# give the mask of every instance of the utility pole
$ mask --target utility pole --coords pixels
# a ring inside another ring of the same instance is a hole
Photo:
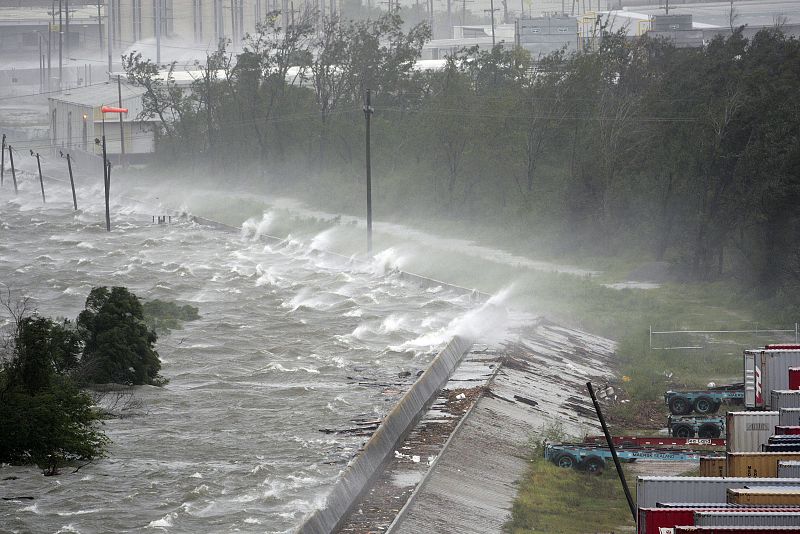
[[[665,15],[669,15],[669,0],[665,0]]]
[[[495,38],[495,22],[494,13],[496,10],[494,7],[494,0],[490,0],[490,10],[484,10],[484,12],[489,11],[491,14],[491,23],[492,37],[492,41],[493,49],[496,45]]]
[[[78,209],[75,189],[74,182],[73,172],[71,164],[71,158],[69,152],[65,156],[63,152],[59,153],[62,157],[66,157],[67,161],[70,180],[71,187],[74,206],[74,211]]]
[[[98,29],[99,43],[100,51],[102,54],[104,48],[103,39],[102,25],[101,10],[102,0],[97,0],[97,13]]]
[[[63,88],[63,25],[62,27],[63,21],[62,0],[59,0],[59,82],[58,89],[60,92]]]
[[[0,151],[0,188],[4,182],[4,161],[5,157],[6,139],[6,134],[2,134],[2,151]]]
[[[108,72],[111,73],[113,69],[112,64],[112,50],[113,46],[112,41],[112,28],[111,5],[111,0],[106,0],[106,13],[107,35],[108,63]]]
[[[48,27],[47,50],[47,90],[49,93],[52,89],[52,85],[51,56],[51,52],[52,30],[52,26]]]
[[[110,216],[109,203],[110,169],[110,165],[107,159],[106,140],[105,134],[103,129],[102,140],[103,166],[103,178],[105,198],[105,211],[107,232],[108,230],[110,233]],[[95,144],[100,144],[100,139],[95,139]]]
[[[70,58],[70,44],[69,39],[70,41],[69,30],[69,0],[65,0],[65,24],[66,46],[66,56]]]
[[[39,176],[43,203],[46,203],[45,194],[43,183],[43,180],[40,159],[40,155],[38,152],[34,154],[33,150],[29,150],[31,155],[36,157]]]
[[[18,192],[18,188],[17,183],[14,163],[13,156],[13,150],[11,146],[12,145],[8,145],[8,149],[11,167],[13,184],[14,186],[15,196]]]
[[[42,38],[41,33],[37,32],[38,33],[39,61],[39,71],[40,93],[44,92],[43,91],[43,78],[44,78],[43,74],[44,66],[42,50]]]
[[[453,32],[452,13],[451,4],[451,0],[447,0],[447,16],[448,34],[449,38],[453,38],[454,37]]]
[[[120,139],[121,150],[120,157],[120,165],[124,164],[125,154],[124,130],[123,119],[123,114],[119,113]],[[120,108],[122,108],[121,83],[121,75],[117,75],[118,87],[118,103]]]
[[[374,111],[371,105],[371,91],[367,89],[364,110],[366,125],[365,135],[366,151],[366,184],[367,206],[367,251],[370,256],[372,253],[372,209],[371,186],[371,163],[370,140],[370,119],[371,115]]]
[[[159,68],[161,64],[161,46],[162,16],[162,0],[156,0],[156,56],[157,54],[156,63]]]

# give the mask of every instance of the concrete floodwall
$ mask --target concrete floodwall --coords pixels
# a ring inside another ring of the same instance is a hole
[[[327,534],[335,530],[343,521],[362,495],[380,474],[383,467],[396,448],[413,428],[432,400],[436,397],[464,356],[472,348],[473,341],[456,335],[434,359],[427,369],[412,386],[383,420],[379,428],[371,437],[364,448],[347,468],[328,495],[325,506],[313,514],[297,531],[304,534]]]

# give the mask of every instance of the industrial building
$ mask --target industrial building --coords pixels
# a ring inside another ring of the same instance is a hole
[[[107,83],[69,90],[49,97],[50,143],[53,150],[68,150],[73,153],[78,152],[97,155],[101,154],[101,147],[95,144],[95,139],[106,135],[107,151],[112,160],[122,153],[122,138],[124,142],[124,151],[127,162],[143,159],[154,152],[157,119],[140,118],[143,108],[142,95],[146,92],[143,88],[122,84],[118,87],[116,80]],[[122,115],[122,129],[124,138],[120,134],[119,114],[102,114],[102,106],[118,106],[120,102],[120,91],[122,107],[128,108],[128,113]]]

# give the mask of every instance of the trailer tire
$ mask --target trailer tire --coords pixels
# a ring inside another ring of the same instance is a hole
[[[720,437],[721,431],[719,426],[715,424],[711,423],[707,423],[700,427],[698,433],[698,437],[703,438],[708,438],[715,439]]]
[[[586,471],[590,474],[594,475],[598,475],[602,474],[605,469],[606,465],[604,460],[600,457],[596,456],[590,456],[585,460],[584,465]]]
[[[668,404],[671,413],[675,415],[685,415],[691,412],[692,408],[692,404],[686,397],[682,396],[675,396],[670,399]]]
[[[576,458],[572,454],[568,453],[562,453],[554,458],[553,463],[559,467],[564,468],[572,468],[576,467],[577,463]]]
[[[682,438],[690,438],[694,437],[694,430],[690,425],[680,424],[673,427],[672,432],[673,437]]]
[[[697,413],[702,414],[709,414],[714,413],[719,409],[719,405],[710,398],[706,396],[702,396],[695,400],[693,408]]]

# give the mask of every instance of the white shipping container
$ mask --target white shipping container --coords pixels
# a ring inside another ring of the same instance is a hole
[[[705,511],[694,513],[694,526],[716,526],[720,527],[735,526],[753,526],[757,527],[772,526],[800,526],[800,512],[777,512],[721,511]]]
[[[759,411],[751,411],[747,412],[727,412],[726,417],[726,451],[731,452],[762,452],[761,445],[768,442],[768,438],[774,434],[775,426],[779,424],[780,416],[778,411],[763,412]]]
[[[780,461],[778,464],[778,478],[800,478],[800,461]]]
[[[800,408],[800,390],[771,390],[771,401],[770,406],[772,410],[779,410],[782,408]]]
[[[782,426],[800,426],[800,408],[783,408],[779,410],[780,415],[779,424]]]
[[[771,486],[795,486],[800,485],[800,479],[774,478],[722,477],[675,477],[641,476],[637,478],[637,507],[656,507],[658,503],[692,503],[727,503],[727,488],[737,488]]]
[[[789,390],[789,368],[800,366],[800,350],[795,349],[789,350],[768,349],[764,350],[744,350],[744,373],[745,407],[750,408],[761,408],[770,409],[771,397],[769,393],[773,390]]]

